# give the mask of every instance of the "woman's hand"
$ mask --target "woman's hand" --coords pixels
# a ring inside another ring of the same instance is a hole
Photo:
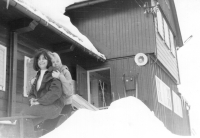
[[[32,78],[30,82],[31,84],[32,86],[36,78],[35,76],[34,78]]]
[[[58,71],[54,71],[53,70],[52,75],[54,78],[59,78],[60,74],[61,73],[57,70]]]
[[[40,103],[36,100],[38,99],[32,98],[28,101],[30,101],[30,106],[37,105]]]

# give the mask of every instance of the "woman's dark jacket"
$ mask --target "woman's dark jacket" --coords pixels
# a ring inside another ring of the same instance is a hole
[[[57,70],[55,69],[57,68],[51,67],[44,73],[43,79],[40,87],[38,91],[36,89],[37,81],[40,75],[40,71],[37,72],[36,78],[31,88],[29,96],[29,99],[33,98],[37,99],[40,105],[45,105],[45,106],[54,104],[54,105],[58,106],[62,108],[64,105],[62,98],[61,98],[63,94],[62,85],[60,80],[52,77],[52,72]]]

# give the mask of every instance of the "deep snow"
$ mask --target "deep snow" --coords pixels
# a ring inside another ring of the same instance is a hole
[[[85,109],[81,109],[77,111],[60,126],[53,131],[43,136],[42,138],[56,138],[54,137],[63,138],[120,138],[147,138],[152,137],[157,138],[161,138],[165,137],[170,138],[182,138],[183,136],[174,135],[166,129],[164,125],[160,120],[155,117],[154,113],[149,110],[141,101],[133,97],[127,97],[113,102],[108,109],[104,110],[92,111]]]

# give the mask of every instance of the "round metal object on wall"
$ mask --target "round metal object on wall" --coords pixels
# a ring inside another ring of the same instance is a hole
[[[142,66],[146,64],[147,64],[148,60],[148,57],[143,53],[138,53],[137,55],[136,53],[135,60],[135,61],[138,66]]]

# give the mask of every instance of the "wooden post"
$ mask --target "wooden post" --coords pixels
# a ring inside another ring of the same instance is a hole
[[[10,35],[10,39],[9,56],[10,56],[9,63],[9,80],[8,101],[8,108],[7,112],[8,116],[13,116],[15,113],[16,95],[16,90],[17,74],[17,46],[18,48],[17,44],[18,40],[17,36],[18,37],[17,33],[13,32],[11,32]]]

